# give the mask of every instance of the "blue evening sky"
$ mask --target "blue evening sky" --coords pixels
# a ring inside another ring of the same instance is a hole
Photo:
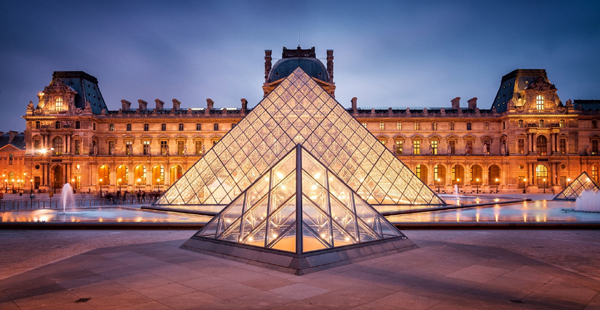
[[[216,107],[240,107],[240,98],[247,98],[251,107],[261,101],[264,78],[264,49],[272,49],[275,62],[281,55],[282,47],[294,48],[298,46],[298,32],[302,48],[316,47],[318,57],[325,59],[327,49],[334,49],[336,99],[348,108],[352,97],[358,97],[359,107],[449,107],[451,98],[460,97],[463,106],[470,97],[478,97],[480,108],[490,108],[503,75],[520,68],[546,69],[551,82],[556,84],[561,99],[600,99],[600,1],[275,1],[22,1],[4,0],[0,6],[0,131],[25,130],[23,115],[30,100],[37,104],[36,94],[50,82],[53,71],[82,70],[98,78],[101,90],[110,110],[119,109],[121,99],[130,100],[137,109],[137,99],[147,100],[152,108],[156,98],[163,100],[170,109],[172,97],[179,99],[184,107],[206,107],[206,98],[214,99]]]

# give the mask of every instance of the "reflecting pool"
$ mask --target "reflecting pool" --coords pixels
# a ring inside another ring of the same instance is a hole
[[[132,208],[118,207],[104,207],[102,208],[68,210],[64,215],[62,210],[41,209],[37,210],[0,212],[0,222],[91,222],[95,223],[106,222],[127,222],[150,223],[206,223],[213,217],[211,216],[188,214],[169,212],[149,211]]]
[[[392,223],[404,223],[408,222],[415,223],[458,222],[600,222],[600,213],[566,212],[561,209],[574,208],[575,202],[544,200],[537,201],[526,201],[517,203],[489,205],[487,206],[424,212],[389,216],[385,217]]]

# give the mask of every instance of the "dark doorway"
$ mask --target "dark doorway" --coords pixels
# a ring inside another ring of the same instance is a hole
[[[58,189],[62,189],[64,182],[63,170],[61,166],[55,166],[52,170],[52,188],[56,190]]]

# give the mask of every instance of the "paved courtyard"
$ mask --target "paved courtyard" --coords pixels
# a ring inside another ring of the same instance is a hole
[[[493,309],[513,308],[534,309],[600,309],[600,231],[516,231],[512,230],[470,231],[404,231],[418,245],[418,249],[302,276],[296,276],[178,249],[193,231],[0,231],[0,309],[257,309],[261,308],[312,309]]]

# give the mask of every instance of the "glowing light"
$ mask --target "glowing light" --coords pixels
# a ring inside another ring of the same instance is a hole
[[[272,237],[273,238],[277,238],[278,235],[277,234],[273,234]]]
[[[317,179],[321,176],[319,172],[317,172],[314,176],[315,179]]]
[[[284,175],[280,172],[276,172],[277,175],[279,179],[283,179],[284,177]]]
[[[312,185],[311,188],[312,190],[316,190],[317,188],[317,186],[316,185]]]

